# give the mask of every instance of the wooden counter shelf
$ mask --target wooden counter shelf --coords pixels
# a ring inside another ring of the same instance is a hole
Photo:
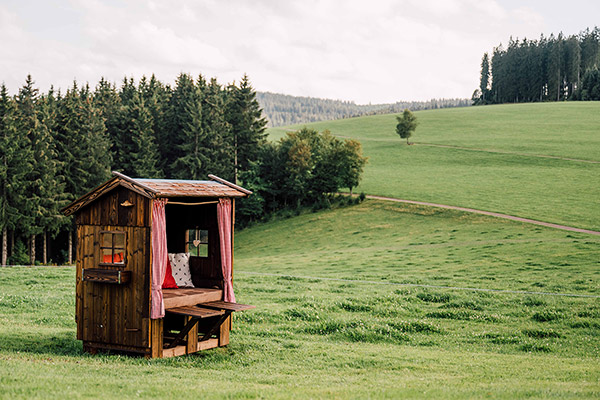
[[[131,278],[131,271],[127,271],[112,269],[88,268],[82,270],[82,280],[86,282],[92,282],[114,284],[125,284],[129,282]]]

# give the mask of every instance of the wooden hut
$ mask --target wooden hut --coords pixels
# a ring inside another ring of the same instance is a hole
[[[94,354],[99,350],[114,350],[142,354],[150,358],[167,357],[191,353],[228,344],[231,325],[231,313],[253,307],[236,303],[232,285],[233,273],[233,242],[235,199],[249,195],[250,191],[212,175],[208,181],[149,179],[136,179],[114,172],[113,178],[63,209],[64,215],[74,214],[77,230],[76,271],[76,306],[77,338],[83,341],[84,350]],[[177,288],[162,288],[171,278],[166,272],[174,269],[169,260],[180,255],[183,260],[176,273],[184,273],[186,261],[189,268],[187,283]]]

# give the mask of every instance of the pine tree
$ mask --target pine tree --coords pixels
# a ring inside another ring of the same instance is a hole
[[[63,176],[65,181],[65,191],[68,201],[72,201],[93,189],[109,177],[112,158],[110,150],[110,143],[106,135],[106,128],[100,110],[94,106],[89,90],[85,88],[79,90],[75,82],[58,104],[56,132],[56,144],[59,163],[59,174]],[[69,236],[69,264],[72,259],[72,224]]]
[[[581,62],[581,49],[579,41],[576,36],[570,36],[565,42],[564,60],[565,70],[565,78],[567,90],[567,96],[572,97],[576,89],[581,86],[581,74],[580,70]]]
[[[15,231],[23,228],[28,221],[28,216],[24,214],[24,206],[27,202],[26,195],[26,176],[32,168],[33,158],[28,136],[18,129],[16,103],[8,94],[6,87],[3,83],[0,87],[0,225],[2,236],[2,260],[1,265],[6,265],[9,251],[13,255],[13,239],[9,249],[8,240],[9,230],[13,238]]]
[[[490,66],[488,53],[486,52],[482,58],[481,69],[480,85],[481,97],[481,104],[486,104],[489,90]]]
[[[548,92],[548,98],[556,101],[560,101],[564,91],[564,83],[563,79],[564,73],[564,58],[563,54],[564,40],[561,33],[557,38],[551,35],[548,44],[547,72]]]
[[[100,110],[93,105],[92,98],[89,92],[86,88],[79,90],[75,82],[59,102],[57,115],[56,136],[56,142],[59,165],[59,173],[65,178],[65,192],[68,200],[72,201],[93,189],[109,177],[111,161],[110,143],[106,136],[106,130]],[[69,236],[69,262],[71,262],[72,250],[72,231]]]
[[[580,34],[581,48],[581,67],[582,73],[591,70],[596,69],[600,67],[600,28],[596,27],[592,32],[588,29]]]
[[[154,139],[152,126],[153,126],[152,116],[146,107],[143,99],[139,93],[135,92],[125,108],[124,113],[125,119],[124,134],[131,138],[131,150],[126,161],[123,165],[123,169],[126,174],[137,177],[150,178],[161,178],[162,174],[158,166],[159,160],[159,154],[158,147]]]
[[[177,146],[178,151],[181,155],[173,164],[174,168],[173,177],[183,179],[201,179],[207,174],[211,159],[210,150],[206,144],[208,137],[202,126],[202,117],[201,92],[196,88],[185,101],[183,105],[185,112],[182,116],[184,121],[180,134],[181,143]]]
[[[256,93],[250,84],[248,76],[244,75],[239,87],[234,84],[229,85],[228,90],[228,96],[226,106],[226,118],[231,127],[231,135],[234,157],[234,181],[237,181],[237,174],[241,171],[247,171],[252,162],[258,159],[260,148],[266,141],[266,135],[265,131],[267,122],[262,116],[262,110],[256,99]]]
[[[64,177],[60,174],[61,170],[57,156],[55,136],[56,132],[56,120],[58,105],[52,88],[48,94],[41,96],[38,101],[38,112],[41,130],[34,145],[34,156],[35,162],[32,177],[38,183],[34,184],[34,190],[38,191],[40,198],[40,204],[38,224],[42,228],[43,240],[43,255],[42,260],[45,265],[48,261],[48,235],[54,238],[69,220],[61,214],[60,209],[67,205],[68,201],[64,191]]]
[[[494,48],[492,58],[492,86],[490,95],[492,103],[500,103],[504,102],[504,83],[506,79],[505,75],[505,66],[504,57],[505,53],[501,44],[498,47]]]
[[[152,118],[152,137],[158,148],[160,149],[162,145],[161,141],[162,133],[166,131],[167,124],[166,121],[166,114],[171,93],[170,88],[163,85],[153,74],[148,81],[144,76],[139,82],[138,90]],[[158,156],[159,161],[157,166],[158,170],[158,176],[162,177],[165,175],[160,157],[161,151]]]
[[[127,154],[127,150],[122,150],[123,125],[124,121],[122,100],[117,91],[115,85],[102,78],[101,78],[93,94],[93,100],[94,106],[98,109],[106,127],[106,132],[111,144],[110,150],[113,155],[113,160],[112,169],[118,170],[122,168],[122,157]]]
[[[199,148],[201,142],[200,137],[202,135],[201,96],[192,78],[187,74],[182,73],[177,78],[175,88],[170,96],[166,119],[165,129],[159,139],[162,164],[166,176],[176,178],[189,179],[193,176],[200,176],[201,170]]]
[[[47,144],[49,140],[49,135],[46,128],[40,122],[37,108],[38,94],[38,89],[34,87],[34,81],[29,74],[24,85],[20,89],[16,98],[17,112],[17,130],[19,135],[27,138],[30,151],[25,154],[31,155],[30,168],[25,174],[24,179],[26,200],[21,207],[24,217],[21,223],[23,232],[28,239],[30,264],[35,264],[36,258],[36,235],[42,233],[42,200],[45,194],[44,180],[46,179],[45,168],[52,170],[49,157]]]
[[[202,100],[202,127],[206,137],[206,144],[210,150],[210,159],[206,171],[229,180],[234,180],[233,155],[233,150],[231,138],[231,128],[225,117],[224,102],[225,92],[215,78],[210,79],[210,83],[207,84],[201,75],[198,80],[198,85],[200,89],[204,94]]]

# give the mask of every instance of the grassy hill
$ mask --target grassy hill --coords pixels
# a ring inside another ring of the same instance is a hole
[[[600,150],[600,102],[556,103],[505,105],[422,111],[416,112],[420,124],[413,139],[418,144],[408,147],[395,133],[395,115],[382,115],[307,124],[319,130],[329,129],[336,136],[358,139],[362,142],[365,154],[369,157],[362,184],[357,190],[372,194],[476,208],[591,229],[600,229]],[[272,138],[276,139],[295,127],[271,128],[269,132]],[[541,156],[561,157],[582,160],[576,161]],[[453,146],[457,147],[439,147],[430,145]]]
[[[75,337],[73,268],[7,268],[0,270],[0,398],[68,398],[72,397],[217,398],[500,398],[597,397],[599,393],[600,306],[598,298],[554,296],[542,292],[582,295],[600,295],[597,262],[600,255],[598,238],[453,211],[368,200],[362,204],[263,224],[237,233],[235,285],[238,302],[257,305],[257,309],[236,315],[230,347],[186,357],[151,361],[119,355],[86,355]],[[477,291],[471,289],[494,289],[502,291]]]
[[[600,237],[454,211],[372,200],[361,204],[269,222],[237,232],[235,242],[235,289],[238,302],[257,305],[257,309],[235,315],[230,346],[189,356],[154,361],[118,355],[86,355],[76,339],[74,315],[75,275],[73,268],[2,268],[0,276],[0,398],[154,398],[447,398],[598,398],[600,394],[600,271]],[[598,161],[598,102],[485,107],[419,112],[420,126],[414,141],[438,145],[470,147],[465,149],[421,145],[407,146],[394,134],[394,116],[367,117],[313,125],[319,129],[330,128],[334,134],[361,139],[371,160],[361,189],[370,193],[449,203],[598,228],[598,164],[533,156],[539,154]],[[286,130],[271,130],[274,138]]]

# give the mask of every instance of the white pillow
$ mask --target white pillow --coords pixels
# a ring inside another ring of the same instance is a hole
[[[194,287],[191,277],[190,269],[189,264],[190,253],[169,253],[168,256],[171,264],[173,277],[175,280],[178,287]]]

